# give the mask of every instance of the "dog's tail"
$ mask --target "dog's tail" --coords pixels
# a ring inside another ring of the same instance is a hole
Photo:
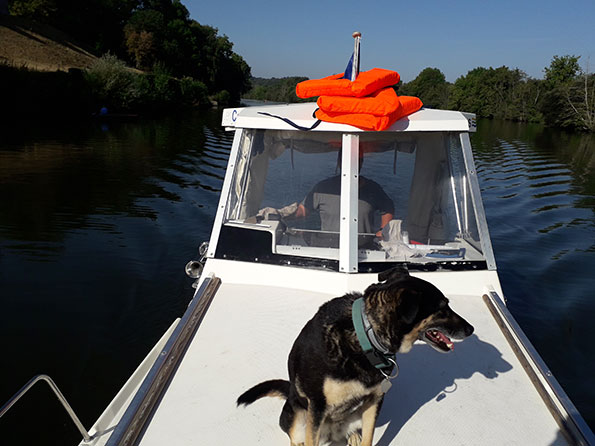
[[[243,393],[237,400],[237,405],[248,405],[261,398],[266,397],[279,397],[284,399],[288,399],[290,385],[289,381],[277,379],[279,380],[271,380],[260,383]]]

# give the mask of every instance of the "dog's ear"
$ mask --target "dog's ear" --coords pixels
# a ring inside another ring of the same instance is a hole
[[[399,319],[407,324],[411,324],[415,319],[418,313],[419,309],[419,300],[417,295],[418,294],[410,291],[404,291],[401,296],[397,310]]]
[[[405,265],[397,265],[397,266],[388,270],[382,272],[378,274],[378,281],[381,282],[386,282],[384,281],[390,282],[390,281],[410,276],[409,275],[409,272]]]

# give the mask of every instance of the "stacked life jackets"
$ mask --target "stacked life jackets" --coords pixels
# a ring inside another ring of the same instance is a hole
[[[378,68],[374,68],[368,71],[360,72],[355,81],[344,79],[342,73],[319,79],[309,80],[298,83],[296,87],[296,93],[298,97],[303,98],[318,97],[317,104],[319,108],[316,112],[316,117],[322,121],[347,124],[366,130],[384,130],[391,126],[395,121],[420,109],[423,105],[419,97],[397,96],[392,86],[399,82],[400,77],[397,72]]]

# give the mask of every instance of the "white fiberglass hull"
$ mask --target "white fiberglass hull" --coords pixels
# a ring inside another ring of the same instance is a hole
[[[141,445],[183,445],[210,444],[277,445],[289,441],[277,424],[283,403],[281,399],[265,398],[245,408],[236,408],[235,399],[250,386],[268,379],[287,378],[287,356],[299,331],[325,301],[349,291],[361,291],[377,278],[375,274],[344,275],[339,273],[215,260],[208,260],[204,274],[216,274],[223,280],[177,370],[139,439]],[[408,354],[397,355],[400,371],[386,397],[377,423],[375,445],[425,445],[430,444],[485,445],[570,445],[517,355],[482,298],[491,289],[501,294],[496,273],[488,271],[459,272],[412,273],[432,282],[445,292],[452,308],[475,326],[475,334],[457,345],[452,353],[442,355],[419,341]],[[94,444],[105,444],[107,434],[96,439]]]

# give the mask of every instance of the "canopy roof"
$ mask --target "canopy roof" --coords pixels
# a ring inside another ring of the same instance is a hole
[[[286,130],[295,130],[295,128],[280,118],[288,119],[298,126],[309,128],[317,121],[313,116],[317,106],[316,102],[308,103],[261,106],[238,108],[230,108],[223,110],[222,125],[228,128],[248,128]],[[434,131],[468,131],[475,132],[475,114],[452,111],[422,108],[422,109],[408,116],[397,121],[386,131],[391,132]],[[364,132],[363,130],[348,125],[323,122],[312,131]]]

